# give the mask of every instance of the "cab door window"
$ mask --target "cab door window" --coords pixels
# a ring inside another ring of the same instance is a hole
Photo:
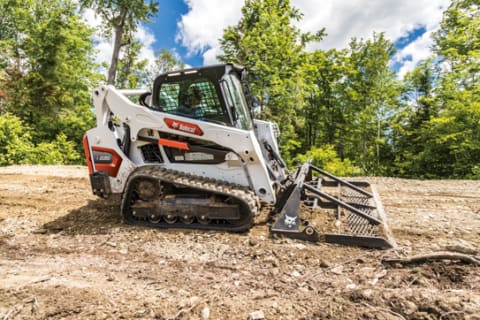
[[[196,119],[204,121],[225,124],[225,116],[214,85],[209,79],[197,79],[194,81],[182,81],[165,83],[161,85],[158,95],[158,102],[161,111],[177,115]]]

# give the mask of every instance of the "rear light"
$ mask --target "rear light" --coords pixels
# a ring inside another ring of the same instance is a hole
[[[111,153],[100,151],[93,151],[93,160],[95,164],[99,164],[104,163],[108,164],[112,163],[113,159],[113,155]]]
[[[116,177],[120,168],[122,162],[122,158],[114,151],[116,150],[95,146],[91,148],[92,152],[93,166],[96,171],[102,171],[107,172],[110,177]]]

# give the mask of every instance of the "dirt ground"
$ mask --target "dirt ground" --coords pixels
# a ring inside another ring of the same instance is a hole
[[[458,261],[446,260],[405,265],[382,263],[382,259],[416,255],[448,250],[457,251],[479,258],[480,238],[480,181],[439,180],[426,181],[385,178],[367,178],[376,184],[398,246],[396,250],[381,251],[319,243],[315,244],[291,240],[270,238],[266,224],[256,226],[245,234],[173,230],[166,231],[123,225],[117,205],[94,197],[91,193],[85,167],[22,167],[0,167],[0,319],[308,319],[480,319],[480,267]]]

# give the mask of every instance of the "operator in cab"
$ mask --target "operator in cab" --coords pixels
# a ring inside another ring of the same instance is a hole
[[[203,94],[197,86],[190,86],[187,93],[184,103],[179,107],[178,112],[182,115],[190,117],[201,120],[205,120],[205,112],[200,105],[203,97]]]

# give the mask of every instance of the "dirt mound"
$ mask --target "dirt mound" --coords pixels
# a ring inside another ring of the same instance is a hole
[[[457,261],[434,261],[406,265],[381,263],[385,257],[403,257],[443,250],[467,250],[469,255],[476,256],[480,247],[480,181],[424,181],[383,178],[368,179],[377,185],[394,236],[399,246],[395,251],[380,251],[269,238],[268,225],[260,224],[244,234],[175,230],[158,230],[129,226],[122,223],[117,202],[98,199],[91,194],[86,167],[15,166],[0,169],[0,319],[245,319],[249,318],[282,319],[480,319],[480,268]]]

